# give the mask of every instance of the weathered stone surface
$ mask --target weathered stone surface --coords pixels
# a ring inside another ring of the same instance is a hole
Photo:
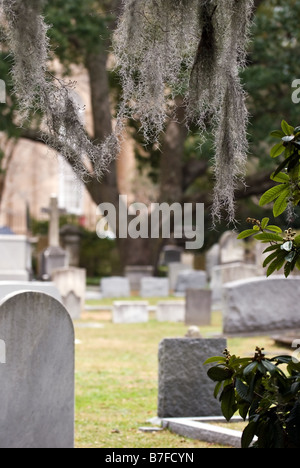
[[[219,242],[220,248],[220,258],[221,264],[231,263],[238,262],[244,262],[245,258],[245,245],[243,241],[237,239],[237,234],[232,231],[226,231],[221,237]]]
[[[6,364],[0,364],[0,399],[1,403],[0,420],[0,448],[73,448],[74,442],[74,331],[72,322],[68,313],[64,307],[54,299],[44,294],[36,292],[26,292],[10,296],[3,301],[0,306],[0,338],[6,345]]]
[[[132,292],[139,292],[141,288],[141,282],[142,278],[151,277],[153,276],[154,271],[154,267],[152,266],[127,266],[125,269],[125,275],[127,279],[128,279],[130,284],[130,288]]]
[[[233,264],[221,265],[213,268],[212,273],[211,288],[213,292],[213,301],[217,302],[222,301],[223,289],[224,284],[231,282],[249,278],[257,277],[259,275],[259,271],[256,265],[247,264],[243,263],[231,263]]]
[[[41,292],[49,295],[60,302],[62,302],[62,298],[60,293],[54,283],[50,282],[40,282],[18,281],[0,281],[0,301],[4,299],[5,297],[14,293],[22,292],[27,291],[32,291]]]
[[[135,301],[129,302],[115,302],[113,310],[113,322],[116,324],[144,323],[148,322],[149,318],[148,306],[148,302],[133,302]]]
[[[157,306],[156,315],[156,319],[160,322],[184,322],[185,318],[185,302],[175,301],[166,301],[162,302],[159,302]]]
[[[128,278],[118,277],[112,277],[110,278],[103,278],[101,282],[101,287],[103,298],[125,298],[131,296],[130,285]]]
[[[141,289],[140,293],[141,297],[145,298],[158,297],[168,297],[169,295],[169,282],[168,278],[143,278],[141,281]]]
[[[212,356],[221,355],[224,350],[227,346],[225,339],[193,339],[179,338],[177,339],[166,339],[161,342],[159,348],[159,385],[158,408],[158,416],[162,418],[179,417],[216,416],[221,415],[221,409],[220,402],[213,397],[215,385],[207,376],[208,366],[204,366],[204,362]]]
[[[0,235],[0,280],[17,281],[28,281],[31,270],[31,249],[30,244],[26,236],[16,235]]]
[[[210,290],[196,289],[188,289],[186,293],[186,312],[185,321],[186,325],[206,326],[211,324],[212,308],[212,293]]]
[[[169,283],[170,289],[171,291],[175,291],[178,278],[179,274],[184,271],[193,271],[190,266],[186,265],[182,263],[178,263],[174,262],[169,264],[168,269]]]
[[[188,289],[204,289],[207,285],[207,276],[205,271],[184,271],[179,273],[176,284],[176,292],[179,293],[185,294]]]
[[[229,334],[256,334],[267,333],[275,331],[292,329],[300,327],[299,301],[300,279],[296,277],[287,279],[281,276],[275,276],[268,278],[256,278],[249,280],[242,280],[227,284],[224,288],[224,315],[223,319],[224,333]]]
[[[72,319],[80,319],[81,313],[84,309],[85,305],[86,287],[86,270],[78,268],[70,267],[72,268],[64,268],[57,270],[52,273],[52,278],[57,287],[60,292],[63,299],[63,303],[71,315]]]

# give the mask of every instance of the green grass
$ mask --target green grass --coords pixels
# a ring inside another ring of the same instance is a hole
[[[139,427],[147,425],[146,420],[157,415],[158,347],[161,340],[168,337],[183,337],[188,329],[183,324],[159,323],[152,318],[148,324],[128,325],[115,325],[111,323],[109,312],[84,313],[83,322],[95,322],[103,324],[102,329],[76,328],[76,338],[81,341],[76,347],[76,447],[81,448],[103,447],[108,448],[204,448],[217,447],[198,441],[192,441],[165,431],[149,434],[139,432]],[[252,354],[256,345],[263,346],[272,353],[277,353],[271,339],[264,337],[258,338],[237,338],[228,340],[232,353],[243,355]],[[201,331],[204,337],[210,337],[221,331],[221,314],[214,313],[212,327],[204,327]]]

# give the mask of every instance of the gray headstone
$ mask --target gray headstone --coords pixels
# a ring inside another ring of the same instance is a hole
[[[148,302],[139,302],[131,301],[133,302],[127,301],[129,302],[115,302],[113,310],[113,323],[120,324],[147,323],[149,319]]]
[[[63,298],[63,302],[70,314],[73,319],[79,319],[83,310],[85,306],[86,288],[86,270],[72,267],[68,268],[65,268],[54,271],[52,275],[52,279],[55,284],[60,292]]]
[[[140,293],[141,297],[145,298],[158,297],[168,297],[170,292],[169,291],[169,282],[168,278],[143,278],[141,281],[141,289]]]
[[[53,246],[49,246],[41,255],[41,278],[45,280],[50,280],[54,271],[58,269],[65,268],[68,266],[68,260],[66,251],[59,247]]]
[[[101,287],[103,298],[123,298],[130,297],[131,295],[129,280],[127,278],[119,277],[112,277],[110,278],[103,278],[101,282]]]
[[[41,276],[43,280],[49,280],[51,277],[53,272],[58,269],[68,267],[68,257],[67,252],[60,247],[59,236],[59,224],[60,210],[58,206],[58,199],[56,195],[52,195],[50,201],[50,207],[47,209],[43,209],[43,212],[49,213],[50,217],[48,237],[49,241],[49,246],[41,255]]]
[[[224,288],[224,314],[223,319],[224,333],[229,335],[266,334],[276,331],[286,330],[300,328],[299,300],[300,282],[300,278],[296,277],[287,279],[280,276],[275,276],[268,278],[254,278],[250,280],[243,280],[227,284]]]
[[[238,280],[250,278],[257,277],[259,273],[259,271],[256,265],[247,264],[238,262],[238,263],[217,266],[213,268],[212,273],[211,288],[213,292],[213,301],[218,302],[222,301],[223,288],[224,284]]]
[[[15,293],[27,291],[32,291],[41,292],[45,294],[49,295],[60,302],[62,302],[62,298],[60,293],[54,283],[50,282],[45,282],[13,281],[0,281],[0,301],[4,299],[8,295]]]
[[[128,280],[129,280],[130,286],[131,291],[135,292],[139,292],[141,288],[141,280],[146,277],[152,277],[154,272],[154,267],[152,266],[127,266],[125,269],[125,275]]]
[[[54,299],[44,294],[35,292],[28,292],[10,296],[3,301],[0,306],[0,338],[6,345],[6,364],[0,364],[0,399],[1,403],[0,420],[0,448],[73,448],[74,444],[74,331],[72,322],[68,313],[64,307]]]
[[[16,235],[0,235],[0,280],[17,281],[28,281],[30,276],[31,268],[31,246],[26,236]]]
[[[185,318],[185,302],[175,301],[166,301],[157,303],[156,315],[156,319],[160,322],[184,322]]]
[[[220,248],[219,244],[214,244],[207,252],[205,257],[206,259],[206,270],[209,282],[211,280],[212,276],[212,269],[220,264]]]
[[[70,291],[65,297],[64,295],[62,299],[65,307],[73,320],[79,320],[81,316],[81,312],[82,308],[81,303],[81,299],[74,291]]]
[[[179,247],[173,246],[166,246],[163,248],[162,257],[162,264],[164,265],[168,265],[171,263],[181,263],[181,258],[183,251],[183,249]]]
[[[175,291],[178,278],[179,274],[184,271],[193,271],[190,266],[186,265],[182,263],[170,263],[168,269],[169,280],[170,288],[171,291]]]
[[[238,262],[243,262],[245,258],[245,245],[243,241],[237,239],[238,234],[232,231],[226,231],[222,236],[219,242],[220,248],[220,258],[221,264],[231,263]]]
[[[209,290],[189,289],[186,293],[186,312],[185,321],[186,325],[190,325],[205,326],[211,325],[212,307],[212,292]]]
[[[208,378],[207,373],[209,367],[202,364],[210,357],[222,355],[223,351],[227,347],[225,339],[208,339],[210,340],[179,338],[177,339],[166,339],[161,342],[159,348],[159,385],[158,408],[158,416],[162,418],[170,418],[210,416],[216,416],[221,415],[221,404],[214,396],[215,383]]]
[[[185,294],[188,289],[202,289],[206,287],[207,285],[207,276],[205,271],[184,271],[180,273],[179,273],[176,285],[176,292],[179,293]]]

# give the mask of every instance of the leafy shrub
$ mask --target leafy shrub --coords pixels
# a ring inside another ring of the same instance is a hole
[[[245,421],[248,417],[249,422],[242,435],[242,448],[249,448],[252,443],[254,448],[300,448],[300,362],[290,356],[278,356],[271,359],[266,359],[263,349],[257,348],[254,358],[241,358],[230,354],[228,350],[224,351],[224,356],[208,359],[205,364],[217,364],[208,370],[208,376],[216,383],[215,394],[216,399],[220,395],[223,414],[229,422],[237,411]],[[287,370],[282,369],[283,365]]]
[[[286,121],[282,121],[281,130],[277,130],[271,133],[271,136],[281,140],[271,149],[271,158],[277,158],[283,155],[283,160],[279,165],[275,172],[270,176],[272,181],[279,183],[270,189],[261,197],[260,206],[265,206],[274,201],[273,213],[275,218],[286,212],[290,223],[294,217],[294,208],[299,205],[300,201],[300,126],[295,128],[289,125]],[[278,271],[283,267],[286,278],[297,268],[300,270],[300,236],[289,227],[284,234],[279,226],[269,224],[270,219],[265,217],[262,221],[251,218],[248,218],[248,222],[252,224],[254,228],[243,231],[238,237],[240,239],[245,239],[252,236],[263,243],[269,243],[271,244],[263,253],[270,253],[264,263],[264,267],[268,266],[267,277]]]

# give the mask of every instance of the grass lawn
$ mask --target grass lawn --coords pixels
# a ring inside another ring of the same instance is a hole
[[[103,311],[99,312],[85,312],[79,328],[75,323],[76,338],[78,342],[76,346],[76,447],[83,448],[217,448],[209,444],[185,439],[166,431],[150,434],[141,433],[138,428],[147,425],[145,421],[157,415],[158,345],[162,339],[170,337],[183,337],[188,329],[182,324],[158,323],[152,318],[148,324],[128,325],[115,325],[111,323],[111,313]],[[236,338],[228,340],[231,352],[242,356],[253,354],[256,345],[262,346],[272,354],[283,352],[275,346],[270,338],[262,337],[253,338]],[[211,337],[221,332],[221,314],[214,313],[212,326],[200,329],[204,337]],[[101,328],[82,328],[82,324],[91,322]]]

